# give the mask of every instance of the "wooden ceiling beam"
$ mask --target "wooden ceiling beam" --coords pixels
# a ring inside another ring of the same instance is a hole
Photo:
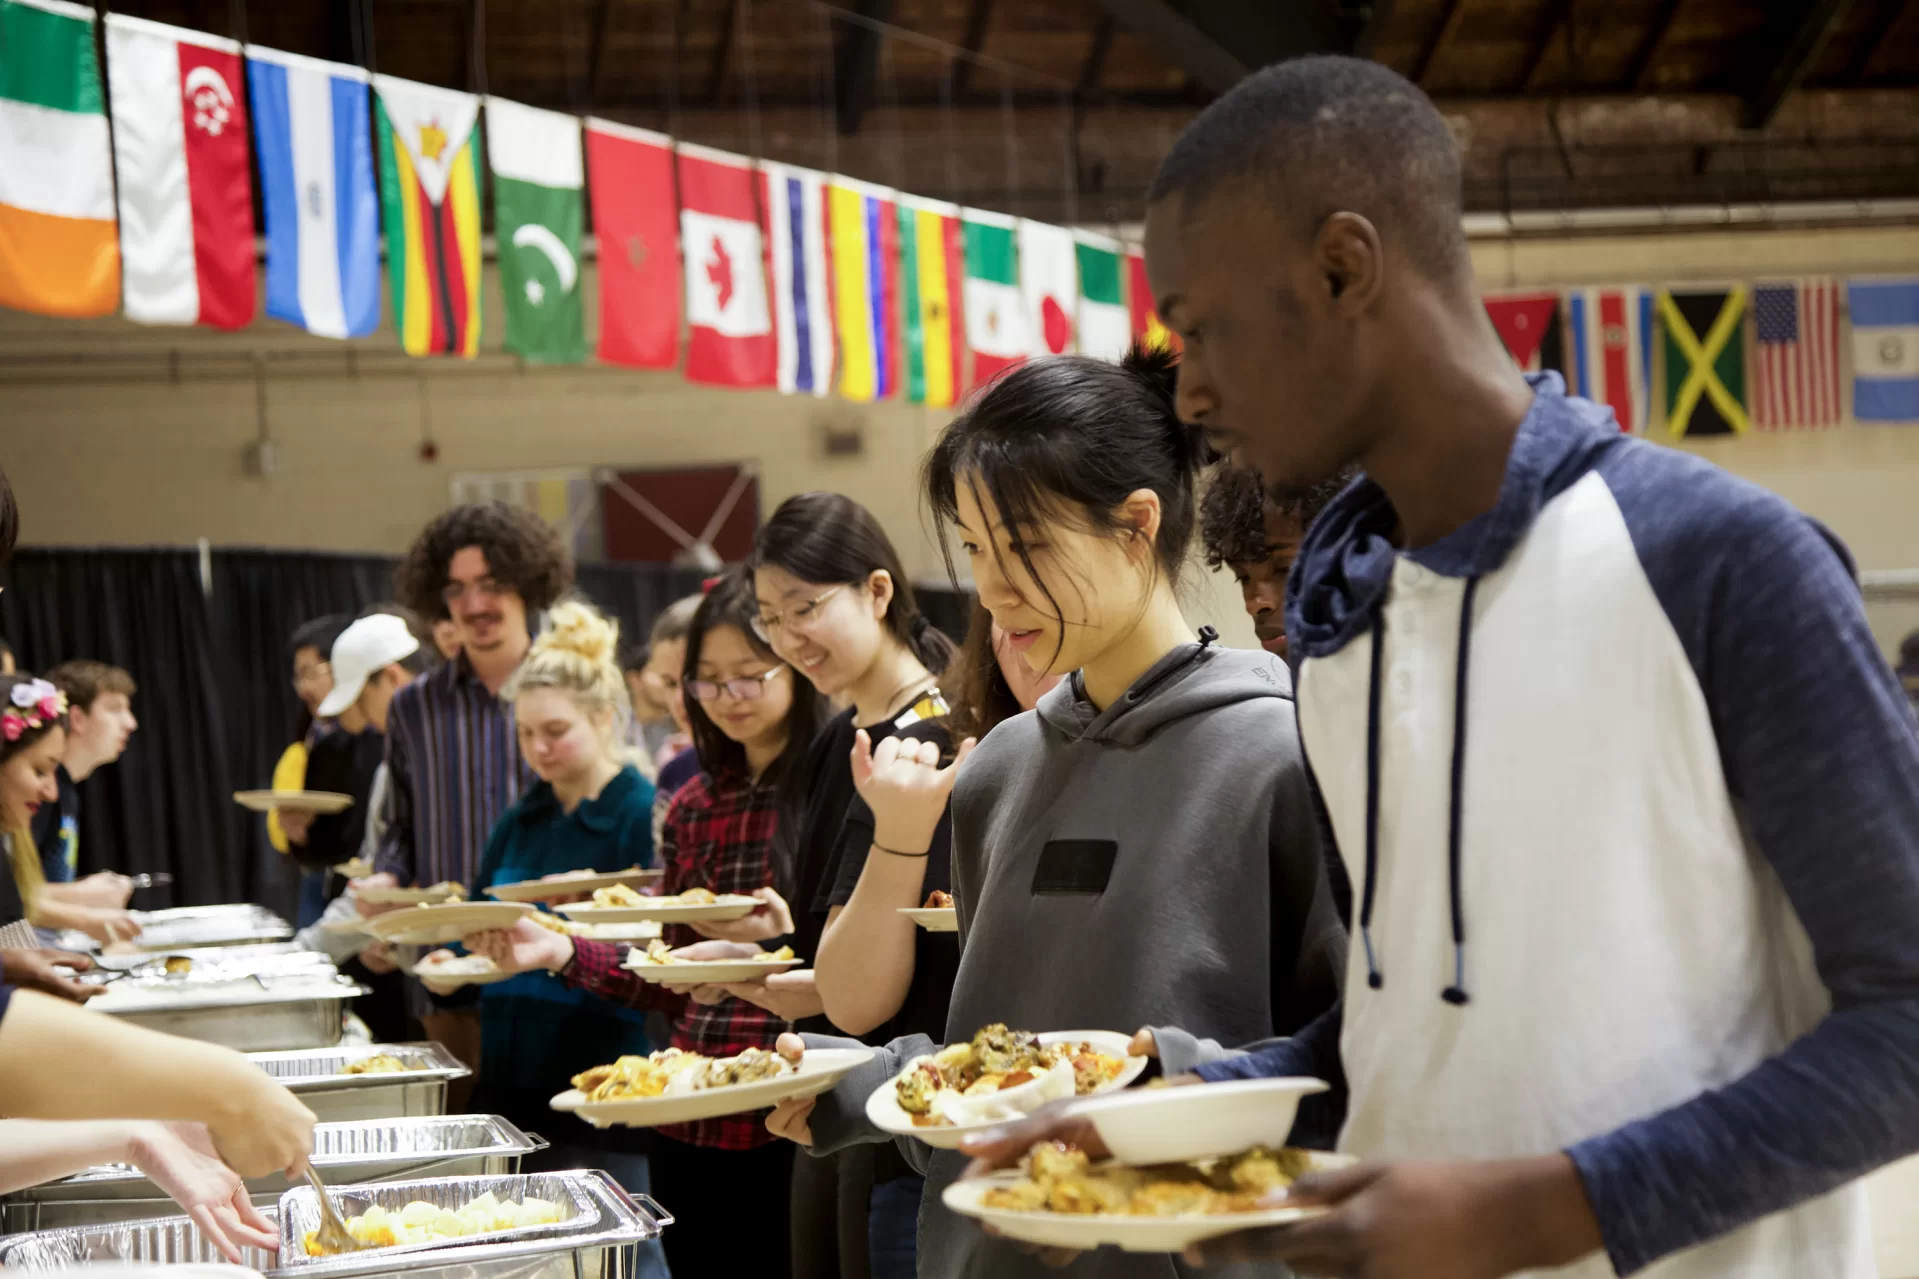
[[[1846,73],[1845,82],[1847,87],[1857,87],[1863,79],[1872,62],[1908,10],[1904,0],[1882,0],[1881,9]]]
[[[705,91],[705,100],[712,105],[718,105],[721,101],[730,72],[733,49],[737,26],[739,0],[728,0],[709,69]]]
[[[603,78],[605,38],[613,0],[597,0],[592,18],[586,58],[587,73],[586,100],[589,107],[596,102]]]
[[[1741,113],[1741,126],[1750,129],[1763,129],[1769,125],[1787,96],[1797,89],[1819,58],[1851,7],[1852,0],[1810,0],[1801,10],[1781,48],[1782,52],[1754,93],[1747,97]]]
[[[1241,57],[1165,0],[1099,0],[1101,9],[1157,51],[1167,62],[1188,72],[1201,86],[1214,93],[1222,93],[1248,74],[1250,67]]]
[[[1545,19],[1536,33],[1519,86],[1521,92],[1530,92],[1539,87],[1540,74],[1555,38],[1565,34],[1568,43],[1566,84],[1572,84],[1575,69],[1572,59],[1572,0],[1549,0]]]
[[[871,106],[879,74],[879,62],[884,36],[880,29],[865,22],[848,22],[843,25],[834,53],[835,80],[834,91],[836,127],[841,136],[854,136],[859,132],[865,111]],[[860,0],[855,9],[859,15],[878,23],[888,23],[893,16],[894,0]]]
[[[1089,48],[1076,83],[1076,95],[1085,98],[1097,90],[1105,62],[1109,52],[1116,24],[1115,19],[1109,14],[1103,14],[1095,26]]]
[[[1409,78],[1416,84],[1426,88],[1426,79],[1438,55],[1455,34],[1465,6],[1463,0],[1448,0],[1440,22],[1422,50]]]
[[[992,0],[973,0],[961,46],[968,55],[978,55],[982,50],[992,16]],[[974,64],[969,58],[959,58],[953,70],[951,94],[955,100],[963,97],[967,90]]]
[[[1651,86],[1650,74],[1655,58],[1669,31],[1680,8],[1682,0],[1661,0],[1660,6],[1647,26],[1643,37],[1620,87],[1624,92],[1644,92]]]

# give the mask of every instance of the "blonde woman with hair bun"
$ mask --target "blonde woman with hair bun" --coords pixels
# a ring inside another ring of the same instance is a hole
[[[493,826],[472,889],[476,900],[491,886],[585,870],[605,871],[652,866],[656,860],[650,821],[655,787],[627,760],[622,738],[629,700],[618,658],[619,625],[585,602],[567,599],[549,611],[546,628],[501,691],[513,706],[520,755],[538,779]],[[606,1168],[631,1192],[650,1191],[644,1136],[622,1129],[599,1131],[550,1109],[548,1099],[569,1087],[571,1076],[624,1055],[651,1052],[642,1012],[610,1005],[542,970],[481,987],[482,1061],[471,1105],[550,1136],[549,1149],[527,1157],[525,1171],[588,1167]],[[656,1241],[643,1253],[640,1278],[666,1273]],[[451,991],[423,978],[437,994]]]

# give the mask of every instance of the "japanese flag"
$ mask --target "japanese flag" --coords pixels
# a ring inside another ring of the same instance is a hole
[[[748,158],[683,143],[678,149],[681,239],[686,279],[687,318],[691,329],[686,370],[689,381],[747,387],[774,386],[777,379],[777,344],[772,321],[754,170]]]

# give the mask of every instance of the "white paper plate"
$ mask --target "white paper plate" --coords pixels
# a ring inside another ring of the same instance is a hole
[[[638,867],[614,872],[589,872],[556,879],[524,881],[495,885],[485,890],[487,895],[499,900],[513,902],[535,902],[549,900],[555,897],[586,893],[620,884],[635,886],[655,882],[663,877],[663,869],[643,869]]]
[[[415,975],[429,977],[439,984],[452,986],[487,985],[505,981],[516,975],[500,971],[487,957],[467,955],[432,964],[422,963],[415,966]],[[477,959],[485,961],[483,965],[470,962]]]
[[[533,912],[535,908],[527,904],[495,902],[425,905],[369,917],[365,921],[366,931],[384,941],[392,943],[427,945],[452,942],[477,932],[511,927],[517,920]]]
[[[331,934],[346,935],[358,934],[363,935],[370,933],[366,917],[357,917],[321,923],[321,930]]]
[[[629,907],[605,907],[584,903],[560,905],[555,908],[561,914],[584,923],[627,923],[654,920],[671,922],[724,921],[742,918],[764,904],[759,899],[731,894],[722,896],[713,904],[679,904],[663,898],[661,903]]]
[[[645,942],[660,938],[663,933],[663,925],[657,921],[641,921],[625,923],[585,923],[573,921],[585,931],[572,935],[585,939],[606,941]]]
[[[899,1107],[895,1085],[898,1075],[889,1079],[869,1096],[865,1111],[870,1122],[888,1133],[912,1137],[936,1149],[955,1150],[966,1135],[988,1129],[1007,1121],[1003,1119],[960,1125],[924,1127],[914,1125],[912,1115]],[[1149,1063],[1149,1058],[1128,1056],[1132,1036],[1112,1031],[1076,1031],[1045,1032],[1039,1035],[1040,1043],[1084,1042],[1105,1053],[1122,1059],[1125,1065],[1117,1078],[1091,1095],[1101,1095],[1126,1087],[1142,1074]],[[1008,1091],[1007,1101],[1025,1113],[1049,1100],[1042,1091],[1023,1087]]]
[[[650,1127],[767,1109],[783,1100],[813,1097],[830,1090],[840,1079],[873,1056],[872,1049],[835,1049],[808,1051],[795,1072],[752,1083],[663,1097],[588,1103],[578,1089],[570,1089],[551,1099],[554,1110],[575,1114],[595,1127],[621,1126]]]
[[[369,886],[352,889],[357,898],[372,905],[398,906],[431,905],[464,898],[464,888],[451,882],[422,887],[403,887]]]
[[[803,963],[800,959],[752,959],[666,964],[647,963],[640,958],[642,951],[633,950],[624,966],[645,981],[654,983],[703,984],[755,981],[774,973],[786,971]]]
[[[953,907],[945,908],[900,908],[899,912],[909,917],[923,930],[934,933],[953,933],[958,931],[957,910]]]
[[[355,801],[351,795],[341,793],[297,790],[280,791],[270,790],[235,791],[233,798],[236,802],[252,811],[265,813],[276,807],[309,811],[323,815],[337,814],[351,807]]]
[[[1043,1246],[1087,1250],[1109,1245],[1140,1253],[1178,1253],[1201,1241],[1242,1231],[1284,1225],[1326,1213],[1325,1207],[1278,1208],[1251,1213],[1165,1217],[1026,1212],[986,1207],[982,1201],[987,1190],[1019,1180],[1018,1172],[1009,1171],[949,1184],[941,1196],[946,1207],[990,1226],[1009,1239]],[[1351,1157],[1314,1152],[1314,1169],[1342,1168],[1353,1162]]]

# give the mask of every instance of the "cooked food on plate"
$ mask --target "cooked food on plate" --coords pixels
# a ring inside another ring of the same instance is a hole
[[[396,1213],[374,1205],[363,1214],[346,1218],[347,1230],[357,1242],[375,1247],[389,1247],[466,1239],[503,1230],[560,1223],[567,1218],[560,1204],[532,1198],[521,1202],[499,1200],[489,1191],[457,1210],[446,1209],[425,1201],[412,1201]],[[317,1230],[306,1234],[305,1249],[308,1256],[328,1255],[318,1244]]]
[[[575,1076],[571,1081],[589,1103],[675,1095],[764,1080],[793,1071],[792,1065],[773,1051],[752,1047],[733,1057],[716,1059],[675,1049],[662,1050],[648,1056],[626,1055],[609,1065],[594,1068]]]
[[[174,955],[166,958],[163,962],[164,971],[170,975],[183,975],[190,972],[193,967],[193,960],[190,956]]]
[[[409,1072],[420,1068],[394,1055],[385,1053],[378,1053],[346,1065],[340,1073],[348,1075],[356,1075]]]
[[[443,959],[425,958],[417,965],[415,971],[436,978],[479,978],[497,975],[501,971],[490,957],[483,955],[467,954],[453,956]]]
[[[955,901],[951,894],[941,890],[933,890],[928,896],[922,909],[950,909],[955,907]]]
[[[648,944],[639,962],[647,964],[672,965],[691,963],[709,963],[715,961],[688,960],[675,957],[673,949],[660,939],[655,939]],[[776,951],[763,953],[756,957],[750,957],[745,961],[721,961],[726,962],[781,961],[793,960],[795,956],[791,946],[783,946]]]
[[[950,1112],[958,1098],[986,1095],[1030,1083],[1048,1072],[1071,1070],[1074,1095],[1088,1095],[1118,1077],[1126,1066],[1122,1059],[1099,1051],[1087,1043],[1041,1044],[1037,1035],[997,1023],[981,1029],[971,1041],[947,1046],[935,1054],[914,1059],[895,1082],[898,1103],[918,1127],[951,1126],[956,1122]]]
[[[981,1202],[988,1207],[1012,1211],[1149,1216],[1186,1216],[1258,1211],[1263,1198],[1288,1186],[1310,1167],[1311,1155],[1304,1150],[1255,1148],[1234,1156],[1196,1162],[1134,1167],[1108,1163],[1094,1165],[1083,1151],[1065,1142],[1035,1143],[1021,1162],[1019,1181],[986,1191]]]

